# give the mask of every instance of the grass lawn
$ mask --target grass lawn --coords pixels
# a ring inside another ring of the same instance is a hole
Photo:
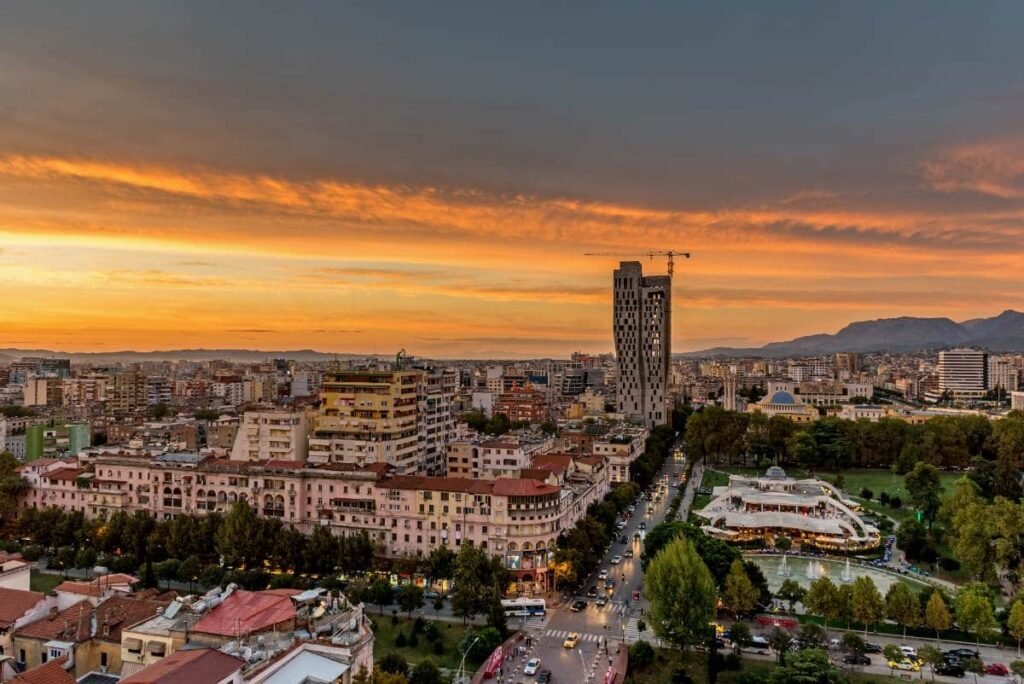
[[[30,578],[30,590],[45,593],[51,592],[58,585],[64,580],[60,574],[41,573],[33,571]]]
[[[436,621],[441,636],[440,641],[443,645],[443,654],[437,655],[434,651],[434,644],[429,642],[421,632],[417,637],[419,642],[417,647],[398,647],[394,644],[400,632],[409,640],[415,619],[410,620],[400,617],[397,624],[392,624],[392,616],[386,613],[382,616],[369,611],[368,614],[376,626],[375,632],[374,655],[378,660],[387,653],[397,653],[413,664],[431,658],[439,667],[453,669],[458,667],[461,655],[458,651],[457,645],[469,628],[459,623]],[[472,663],[474,669],[480,663]],[[467,669],[470,662],[467,658]],[[428,623],[430,618],[424,618]]]
[[[630,669],[624,684],[671,684],[673,674],[677,668],[684,667],[695,684],[706,684],[707,680],[706,660],[703,654],[692,652],[684,653],[668,649],[656,649],[656,660],[651,666],[641,669]],[[744,673],[759,672],[768,672],[777,666],[774,660],[770,661],[743,657],[741,670],[720,672],[717,681],[721,684],[737,684]],[[859,684],[879,684],[891,680],[887,677],[857,673],[846,673],[850,681]]]

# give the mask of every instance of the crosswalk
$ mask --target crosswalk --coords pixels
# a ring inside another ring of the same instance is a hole
[[[559,630],[549,629],[545,631],[545,636],[561,639],[565,639],[572,632],[569,630]],[[606,636],[602,635],[592,634],[586,633],[578,633],[581,641],[588,642],[601,642]]]
[[[547,626],[550,621],[552,616],[552,612],[548,612],[543,615],[538,615],[532,616],[526,619],[523,625],[525,629],[533,631],[543,631]]]

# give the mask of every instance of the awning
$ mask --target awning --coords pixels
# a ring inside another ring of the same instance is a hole
[[[159,641],[150,641],[147,645],[147,651],[151,654],[157,656],[161,656],[165,655],[166,651],[166,643]]]
[[[147,666],[143,663],[139,663],[127,661],[122,663],[121,678],[126,679],[137,673]]]
[[[141,652],[142,648],[142,643],[141,639],[128,637],[123,640],[125,648],[130,651]]]

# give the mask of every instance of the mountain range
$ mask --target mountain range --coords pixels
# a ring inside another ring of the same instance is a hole
[[[793,356],[809,356],[831,354],[838,352],[910,352],[961,346],[977,347],[996,352],[1024,352],[1024,313],[1007,309],[996,317],[971,319],[959,323],[947,318],[931,318],[903,317],[854,322],[834,334],[818,334],[800,337],[787,341],[770,343],[758,348],[741,348],[719,347],[679,355],[689,357],[728,356],[754,356],[778,358]]]
[[[341,359],[364,358],[371,355],[325,353],[307,349],[302,350],[270,351],[238,349],[184,349],[141,352],[128,350],[107,352],[69,352],[8,348],[0,350],[0,361],[9,362],[24,357],[51,357],[70,358],[71,362],[98,364],[144,362],[224,360],[243,363],[255,363],[281,358],[304,362],[321,362]]]

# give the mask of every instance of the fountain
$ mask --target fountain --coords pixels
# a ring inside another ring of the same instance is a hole
[[[850,583],[853,579],[850,566],[850,560],[851,559],[847,558],[844,570],[843,570],[840,578],[843,583]]]
[[[787,565],[787,560],[784,552],[782,555],[781,563],[777,571],[778,576],[786,577],[790,576],[791,572]]]
[[[807,565],[806,574],[808,579],[813,580],[818,579],[821,575],[821,569],[820,565],[809,560]]]

